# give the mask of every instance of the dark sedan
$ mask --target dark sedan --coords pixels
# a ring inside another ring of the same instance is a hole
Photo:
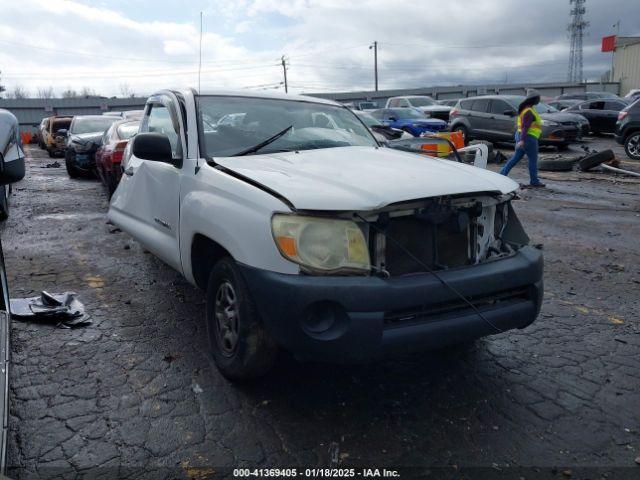
[[[600,99],[596,100],[590,100],[573,106],[565,110],[566,113],[576,113],[582,115],[589,121],[591,130],[594,134],[605,133],[614,133],[619,113],[628,106],[629,102],[623,99]]]
[[[440,119],[428,118],[419,110],[412,108],[386,108],[370,112],[373,117],[379,120],[384,125],[397,129],[406,131],[415,137],[417,137],[424,133],[431,132],[436,132],[446,130],[447,126],[446,122]]]
[[[75,178],[81,175],[93,172],[95,167],[95,154],[100,145],[103,134],[120,117],[110,116],[75,116],[67,133],[68,136],[66,145],[65,158],[66,168],[70,178]]]

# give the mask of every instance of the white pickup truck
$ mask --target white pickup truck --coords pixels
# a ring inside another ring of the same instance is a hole
[[[301,359],[337,362],[363,362],[385,355],[466,342],[479,337],[529,325],[539,313],[542,297],[543,258],[540,251],[532,247],[510,203],[519,185],[505,176],[469,165],[383,148],[351,110],[334,102],[309,97],[264,93],[221,91],[197,94],[193,89],[160,91],[149,98],[139,132],[131,141],[123,164],[124,175],[110,203],[109,218],[192,283],[207,292],[207,326],[212,354],[220,371],[231,380],[261,375],[271,367],[279,347]]]

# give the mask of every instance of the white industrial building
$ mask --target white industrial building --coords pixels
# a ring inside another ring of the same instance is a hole
[[[613,81],[620,83],[620,95],[624,96],[632,89],[640,88],[640,37],[618,37],[615,42],[615,46],[613,68]]]

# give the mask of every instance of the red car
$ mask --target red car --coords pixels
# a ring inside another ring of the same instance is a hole
[[[119,182],[122,174],[121,163],[124,151],[130,138],[138,132],[140,121],[127,119],[115,122],[106,130],[102,138],[101,145],[97,151],[95,156],[97,173],[107,191],[110,199]]]

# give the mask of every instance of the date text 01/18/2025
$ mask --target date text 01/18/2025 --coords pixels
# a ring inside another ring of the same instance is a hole
[[[290,468],[277,468],[255,469],[242,468],[233,470],[233,478],[252,477],[282,477],[295,478],[299,477],[304,478],[353,478],[357,477],[370,478],[399,478],[400,474],[395,470],[372,468],[308,468],[304,469]]]

